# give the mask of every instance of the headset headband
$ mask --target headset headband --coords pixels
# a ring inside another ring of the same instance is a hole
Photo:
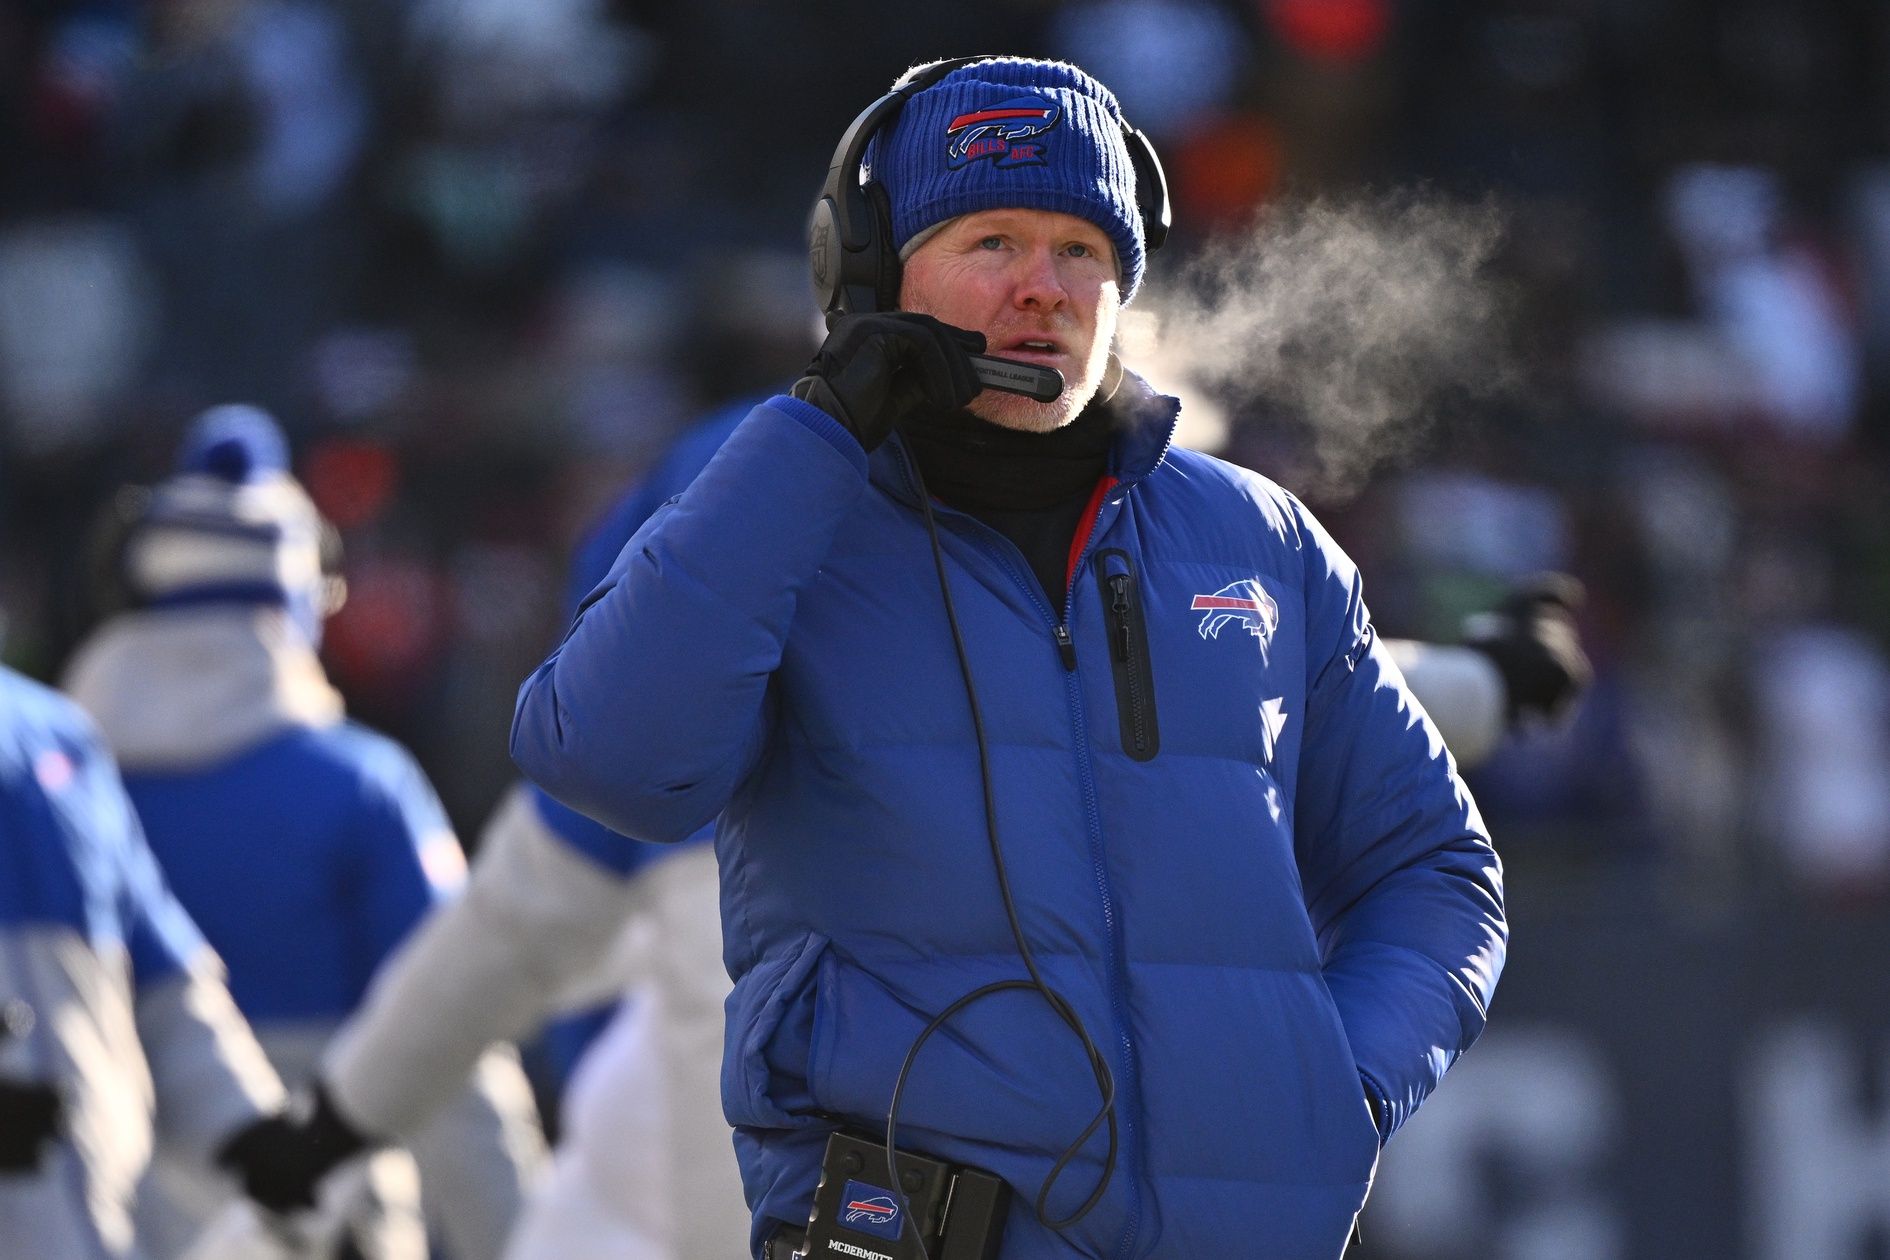
[[[816,294],[829,326],[843,314],[889,309],[895,305],[901,265],[892,238],[890,208],[883,188],[876,183],[861,185],[860,174],[867,146],[880,129],[891,126],[909,98],[961,68],[1001,58],[986,55],[946,59],[912,68],[853,120],[837,145],[809,226],[809,254]],[[1137,207],[1143,221],[1144,248],[1151,253],[1165,241],[1172,221],[1165,174],[1147,135],[1122,120],[1121,129],[1135,175]]]

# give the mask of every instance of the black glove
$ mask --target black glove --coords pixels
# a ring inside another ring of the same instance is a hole
[[[1575,616],[1586,596],[1580,581],[1566,574],[1548,573],[1531,578],[1513,589],[1496,611],[1472,616],[1466,623],[1466,645],[1482,651],[1494,661],[1506,685],[1510,721],[1526,713],[1553,721],[1564,715],[1592,682],[1593,669],[1581,646]]]
[[[35,1172],[39,1164],[44,1144],[58,1136],[63,1107],[60,1094],[54,1085],[41,1081],[0,1080],[0,1175]]]
[[[375,1143],[338,1114],[324,1086],[317,1083],[307,1115],[284,1112],[261,1119],[238,1131],[217,1153],[216,1162],[238,1175],[249,1198],[279,1214],[314,1206],[316,1186],[327,1173],[348,1158]]]
[[[899,312],[845,315],[836,322],[806,373],[791,390],[793,396],[814,404],[846,426],[868,452],[878,446],[900,420],[926,404],[948,410],[964,407],[983,390],[968,356],[986,349],[983,334],[953,327],[927,315]]]

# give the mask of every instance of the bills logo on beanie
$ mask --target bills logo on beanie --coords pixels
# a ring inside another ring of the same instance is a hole
[[[1047,161],[1043,144],[1037,139],[1056,126],[1062,111],[1054,104],[1038,96],[1013,98],[993,106],[964,113],[951,121],[946,130],[948,163],[954,170],[972,161],[989,158],[997,166],[1042,165]]]
[[[902,251],[919,233],[958,216],[993,209],[1036,209],[1070,214],[1091,221],[1106,233],[1114,246],[1124,303],[1132,297],[1144,272],[1145,236],[1120,105],[1109,89],[1080,68],[1065,62],[1003,57],[962,66],[908,99],[894,124],[874,137],[867,154],[867,169],[889,198],[895,247]]]

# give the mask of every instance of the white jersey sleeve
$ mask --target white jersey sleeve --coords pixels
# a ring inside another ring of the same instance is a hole
[[[626,915],[631,883],[563,843],[541,820],[523,784],[511,790],[487,825],[464,895],[431,914],[379,971],[363,1005],[331,1042],[321,1074],[343,1116],[372,1136],[410,1138],[459,1092],[488,1045],[526,1035],[552,1010],[556,995],[607,951]]]
[[[1471,767],[1485,760],[1499,743],[1507,724],[1507,693],[1500,671],[1487,655],[1469,647],[1386,639],[1386,645],[1414,695],[1435,724],[1460,767]]]

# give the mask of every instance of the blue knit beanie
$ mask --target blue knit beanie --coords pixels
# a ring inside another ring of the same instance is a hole
[[[1061,212],[1087,219],[1106,231],[1116,249],[1124,303],[1135,294],[1145,267],[1144,229],[1136,198],[1135,173],[1122,132],[1122,111],[1112,91],[1070,63],[1005,57],[958,68],[905,103],[894,126],[875,137],[866,156],[871,177],[888,192],[896,247],[902,251],[919,232],[961,215],[990,209],[1021,208]]]
[[[312,643],[319,641],[322,618],[340,602],[334,578],[323,572],[321,545],[322,520],[302,487],[290,474],[288,444],[273,418],[258,408],[236,404],[214,407],[193,421],[180,446],[175,475],[152,489],[150,501],[125,540],[123,573],[136,605],[160,608],[228,604],[275,604],[284,606]]]

